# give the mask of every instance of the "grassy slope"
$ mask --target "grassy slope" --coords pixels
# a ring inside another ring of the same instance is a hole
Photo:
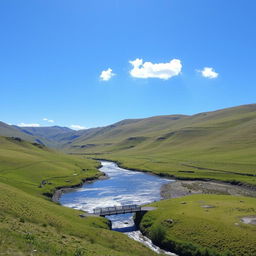
[[[228,181],[237,181],[256,185],[256,163],[255,155],[256,151],[256,105],[245,105],[243,106],[211,112],[198,114],[193,116],[163,116],[136,120],[126,121],[99,130],[90,132],[74,140],[67,150],[74,153],[91,154],[100,157],[118,161],[124,166],[137,169],[149,171],[159,174],[172,175],[182,178],[207,178]]]
[[[181,253],[184,248],[195,248],[206,247],[222,253],[228,251],[235,256],[256,256],[256,225],[243,224],[239,218],[256,214],[256,198],[251,198],[215,195],[195,195],[185,197],[157,202],[151,205],[157,207],[157,210],[148,213],[144,216],[140,225],[143,231],[155,241],[159,243],[164,247],[177,251],[181,255],[197,255],[195,254],[183,254]],[[214,208],[205,208],[201,206],[214,206]]]
[[[140,244],[119,233],[108,230],[108,224],[105,219],[92,217],[83,219],[78,216],[80,212],[59,205],[52,202],[42,194],[47,192],[51,193],[55,187],[66,185],[78,184],[82,179],[96,177],[100,174],[96,169],[97,163],[94,161],[61,154],[43,147],[26,142],[8,138],[0,137],[0,189],[1,193],[0,198],[0,254],[9,255],[103,255],[154,255],[154,253]],[[40,185],[43,180],[47,182],[45,185]]]

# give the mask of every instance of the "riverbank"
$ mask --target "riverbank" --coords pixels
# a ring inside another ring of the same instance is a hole
[[[178,180],[167,184],[164,184],[161,188],[161,195],[163,199],[177,198],[195,194],[211,194],[224,195],[243,196],[256,197],[256,190],[253,188],[235,185],[227,184],[229,183],[210,181],[204,181],[182,180]]]

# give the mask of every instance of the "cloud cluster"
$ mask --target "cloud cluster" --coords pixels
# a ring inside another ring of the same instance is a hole
[[[86,129],[86,127],[79,125],[70,125],[70,128],[74,130],[81,130]]]
[[[40,124],[34,123],[20,123],[16,126],[23,127],[40,127]]]
[[[204,67],[203,69],[198,71],[199,72],[200,72],[203,77],[211,79],[217,78],[219,75],[217,72],[216,73],[212,67]]]
[[[115,77],[115,75],[112,70],[111,68],[106,69],[108,70],[103,70],[100,75],[100,79],[103,81],[107,81],[110,80],[114,75]]]
[[[51,123],[55,123],[53,122],[55,121],[47,118],[43,118],[43,122],[44,121]]]
[[[180,74],[182,69],[182,65],[180,60],[178,59],[174,59],[169,62],[165,63],[160,63],[144,62],[143,64],[143,59],[138,58],[133,61],[129,61],[130,63],[133,67],[130,71],[130,75],[133,77],[146,79],[147,78],[157,78],[167,80],[171,78]]]
[[[144,63],[143,59],[137,58],[134,60],[128,62],[133,66],[132,68],[129,72],[132,77],[144,79],[153,78],[159,78],[157,79],[167,80],[175,76],[177,76],[181,74],[183,66],[182,65],[181,60],[177,59],[173,59],[168,62],[158,63],[153,63],[148,61]],[[212,79],[216,78],[220,75],[211,67],[205,67],[201,70],[195,70],[198,72],[205,78]],[[106,69],[108,70],[103,70],[100,75],[100,80],[103,81],[109,81],[112,77],[116,75],[111,68]]]

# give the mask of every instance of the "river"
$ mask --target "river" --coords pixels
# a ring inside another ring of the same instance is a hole
[[[172,180],[163,178],[146,173],[128,170],[118,167],[116,163],[105,161],[101,161],[102,166],[99,170],[108,176],[108,179],[101,180],[97,180],[89,184],[85,184],[80,188],[74,190],[63,194],[60,199],[60,203],[65,206],[81,210],[92,213],[94,208],[100,207],[117,206],[131,204],[144,205],[161,199],[160,192],[161,186],[172,181]],[[153,244],[150,239],[142,235],[140,231],[136,229],[133,221],[132,214],[121,214],[106,217],[112,221],[112,229],[116,231],[123,232],[131,238],[144,244],[154,251],[160,254],[160,253],[168,255],[175,255],[175,254],[162,250]]]

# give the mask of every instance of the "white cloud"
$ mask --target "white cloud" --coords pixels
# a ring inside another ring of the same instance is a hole
[[[18,126],[21,127],[40,127],[40,124],[32,123],[19,123]]]
[[[107,81],[110,80],[114,75],[115,77],[115,75],[112,70],[111,68],[106,69],[108,70],[103,70],[100,75],[100,79],[103,81]]]
[[[70,125],[70,128],[75,130],[79,130],[86,129],[86,127],[79,125]]]
[[[55,121],[47,118],[43,118],[43,122],[44,121],[51,123],[55,123],[53,122]]]
[[[157,78],[166,80],[178,75],[181,73],[182,67],[181,61],[178,59],[173,59],[169,62],[165,63],[160,63],[144,62],[143,64],[143,59],[138,59],[138,58],[133,61],[128,61],[132,64],[133,68],[133,69],[130,70],[130,75],[137,78],[145,78],[143,79],[150,78]]]
[[[204,69],[202,70],[198,70],[198,72],[200,72],[203,77],[211,79],[217,78],[219,75],[217,72],[216,73],[212,67],[204,67]]]

